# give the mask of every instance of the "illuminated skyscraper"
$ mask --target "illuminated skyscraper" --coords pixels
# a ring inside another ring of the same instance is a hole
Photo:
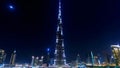
[[[58,19],[57,29],[56,36],[56,42],[55,55],[54,64],[58,66],[61,66],[66,64],[66,60],[64,48],[64,44],[63,33],[63,27],[61,26],[63,26],[61,12],[61,0],[59,0],[59,6]]]
[[[34,62],[35,58],[36,57],[32,56],[31,66],[34,66]]]
[[[39,57],[36,57],[34,61],[34,65],[36,66],[39,65]]]
[[[97,66],[99,64],[98,61],[98,56],[94,56],[94,62]]]
[[[92,63],[90,61],[90,56],[88,54],[87,63],[88,64]]]
[[[16,51],[15,51],[11,54],[10,63],[11,65],[15,65],[16,53]]]
[[[79,53],[76,58],[76,66],[78,67],[80,63],[80,58]]]
[[[5,51],[1,49],[0,50],[0,64],[3,64],[5,60],[6,56]]]
[[[94,67],[94,56],[92,50],[91,53],[92,64]]]
[[[116,65],[119,65],[120,63],[120,46],[118,45],[111,45],[113,55]]]
[[[41,56],[41,57],[39,61],[39,65],[42,66],[43,64],[44,56]]]

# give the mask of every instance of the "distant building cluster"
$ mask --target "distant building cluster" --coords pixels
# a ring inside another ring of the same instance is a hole
[[[16,53],[16,51],[15,51],[11,54],[11,58],[10,59],[9,64],[4,64],[5,58],[6,60],[6,55],[5,50],[1,49],[0,50],[0,67],[5,65],[6,67],[6,65],[9,66],[15,66]]]
[[[8,64],[4,64],[5,58],[6,60],[6,55],[5,50],[1,49],[0,50],[0,68],[2,67],[5,68],[9,67],[14,68],[19,67],[17,68],[21,67],[19,68],[23,67],[36,68],[50,67],[48,68],[56,68],[60,67],[65,68],[72,68],[70,67],[74,68],[78,68],[82,67],[80,68],[91,67],[99,67],[112,66],[110,67],[120,66],[120,46],[118,45],[111,45],[111,47],[112,55],[107,55],[106,53],[105,59],[104,57],[104,61],[102,61],[103,58],[99,57],[101,56],[95,56],[93,52],[90,53],[90,57],[89,55],[88,58],[85,59],[88,61],[82,61],[82,60],[79,54],[76,56],[76,60],[73,61],[69,63],[64,64],[58,63],[57,65],[55,60],[56,58],[53,59],[52,57],[51,59],[49,54],[47,55],[47,59],[44,58],[44,56],[39,57],[41,58],[33,56],[31,58],[31,63],[30,63],[26,64],[28,63],[22,64],[18,64],[15,62],[16,58],[16,51],[13,51],[12,55],[11,53],[11,57],[10,60]],[[61,62],[61,60],[64,60],[59,56],[60,57],[58,62]],[[44,59],[48,61],[46,62],[44,62]]]

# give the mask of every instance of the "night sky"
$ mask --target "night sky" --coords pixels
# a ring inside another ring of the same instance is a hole
[[[58,0],[0,0],[0,48],[5,50],[7,54],[7,62],[9,61],[10,55],[11,54],[13,50],[17,50],[17,62],[21,63],[22,62],[29,62],[31,61],[31,57],[32,55],[39,56],[46,55],[46,50],[47,48],[51,48],[51,53],[52,53],[51,57],[53,57],[54,50],[55,46],[56,30],[57,24],[58,4]],[[91,51],[97,55],[98,53],[103,54],[101,53],[105,51],[110,52],[111,50],[110,45],[115,44],[119,44],[120,42],[120,0],[62,0],[62,13],[64,33],[65,45],[67,60],[73,60],[77,57],[74,55],[80,54],[81,58],[86,57],[87,57],[88,53]],[[11,4],[13,8],[10,8]]]

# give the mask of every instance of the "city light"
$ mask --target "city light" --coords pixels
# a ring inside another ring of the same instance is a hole
[[[9,5],[10,10],[11,9],[13,9],[15,8],[11,5]]]
[[[50,50],[50,48],[47,48],[47,52],[51,51]]]

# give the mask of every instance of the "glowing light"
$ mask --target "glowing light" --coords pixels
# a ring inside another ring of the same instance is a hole
[[[50,50],[50,48],[47,48],[48,53]]]
[[[56,43],[58,43],[58,39],[56,39]]]
[[[114,58],[112,55],[111,58]]]
[[[36,59],[39,59],[39,57],[36,57]]]
[[[65,54],[66,53],[63,53],[63,57],[66,57]]]
[[[57,50],[55,50],[55,54],[57,54]]]
[[[16,53],[16,50],[14,50],[14,53]]]
[[[11,9],[15,8],[11,5],[8,7]]]
[[[62,47],[64,47],[64,43],[62,43]]]
[[[41,59],[45,58],[43,57],[45,56],[41,56]]]
[[[61,31],[61,35],[63,35],[63,31]]]
[[[31,57],[34,58],[34,56]]]
[[[111,47],[115,48],[119,48],[120,46],[118,45],[111,45]]]
[[[57,33],[59,30],[59,25],[57,28]]]

